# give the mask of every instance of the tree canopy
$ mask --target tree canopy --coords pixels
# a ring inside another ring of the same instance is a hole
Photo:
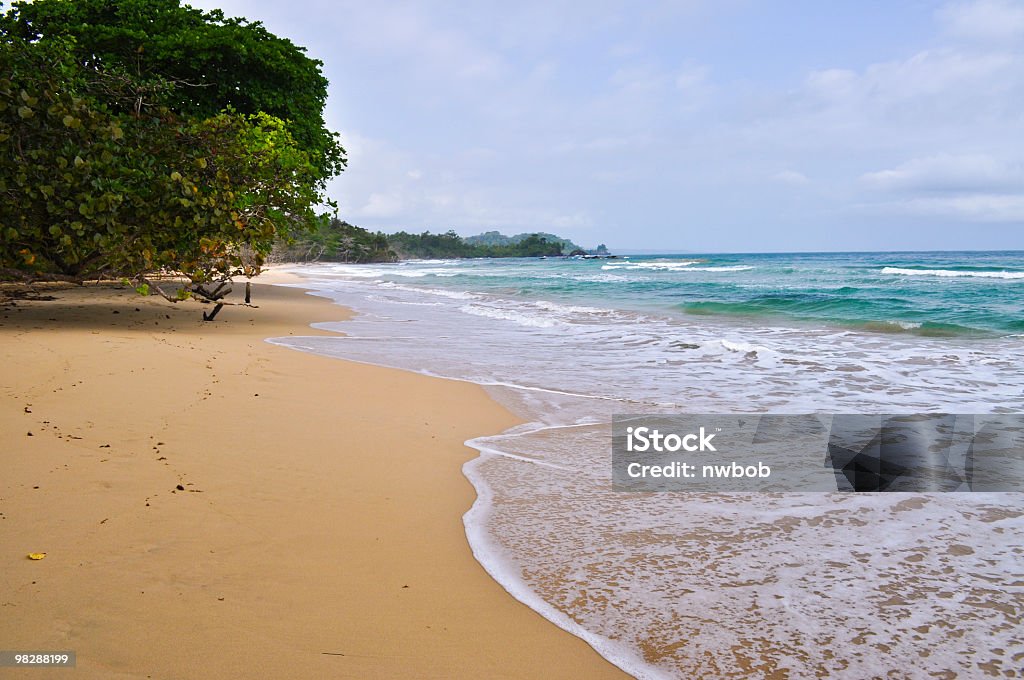
[[[328,261],[354,263],[385,262],[394,262],[399,258],[390,247],[387,236],[380,232],[372,232],[336,218],[329,218],[325,216],[320,219],[314,229],[297,236],[291,243],[278,243],[271,255],[278,261],[291,262],[305,262]]]
[[[19,3],[0,19],[0,267],[31,274],[55,274],[80,280],[102,274],[134,279],[144,292],[154,271],[185,274],[198,292],[207,283],[257,271],[276,240],[315,226],[325,180],[342,169],[343,151],[320,118],[326,83],[319,74],[319,64],[287,41],[272,36],[260,26],[180,7],[176,0],[40,0],[31,4]],[[186,27],[194,25],[207,53],[197,45],[198,62],[213,61],[213,42],[232,35],[248,35],[254,62],[245,62],[242,48],[218,62],[227,83],[263,82],[245,98],[222,97],[225,85],[173,64],[173,46],[185,51]],[[272,83],[291,69],[309,76],[311,105],[297,121],[274,114],[296,89],[283,84],[274,94]],[[268,77],[258,74],[268,63],[278,66]]]
[[[402,231],[387,236],[391,248],[402,258],[453,258],[476,257],[524,257],[559,256],[563,254],[563,239],[549,240],[549,235],[538,233],[522,235],[501,245],[489,245],[469,242],[452,230],[442,234],[434,234],[428,231],[418,234],[413,234]]]
[[[70,47],[73,56],[85,69],[124,74],[138,84],[171,81],[175,86],[162,100],[176,114],[199,118],[211,117],[229,107],[242,114],[266,113],[284,120],[298,145],[307,151],[325,177],[335,176],[345,164],[344,150],[322,120],[328,82],[321,72],[322,62],[308,57],[303,48],[270,33],[259,21],[225,17],[221,10],[206,12],[180,4],[179,0],[40,0],[15,3],[2,22],[5,34],[29,42],[59,42]]]

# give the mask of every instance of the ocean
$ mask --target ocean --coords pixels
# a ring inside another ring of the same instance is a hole
[[[464,522],[476,559],[512,594],[557,624],[587,640],[604,656],[637,677],[909,677],[970,677],[1024,667],[1024,493],[743,494],[631,493],[611,490],[610,423],[613,414],[722,413],[1016,413],[1024,411],[1024,252],[936,253],[690,254],[630,256],[603,260],[532,259],[415,261],[384,265],[325,264],[295,267],[314,291],[358,312],[350,321],[316,325],[343,335],[271,339],[295,349],[477,383],[528,424],[467,443],[482,453],[464,468],[479,496]]]

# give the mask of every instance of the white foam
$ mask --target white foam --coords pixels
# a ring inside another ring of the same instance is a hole
[[[412,287],[388,281],[382,281],[377,284],[380,288],[405,291],[411,293],[422,294],[458,300],[472,300],[480,297],[467,291],[438,289]]]
[[[427,262],[403,262],[390,265],[344,264],[334,264],[329,267],[329,272],[347,277],[362,279],[387,277],[414,278],[422,278],[427,276],[446,277],[458,276],[461,272],[441,267],[422,266]]]
[[[487,458],[482,455],[464,464],[463,473],[475,488],[477,495],[472,506],[463,517],[463,523],[473,555],[493,579],[514,597],[562,629],[584,640],[606,659],[624,671],[641,680],[668,680],[673,677],[670,673],[646,662],[638,651],[623,642],[616,642],[579,624],[570,617],[541,598],[532,587],[525,582],[516,566],[515,557],[504,550],[494,539],[487,525],[494,506],[493,493],[484,476],[478,472],[479,465]],[[477,438],[464,442],[468,447],[475,448],[483,454],[488,450]]]
[[[701,262],[701,260],[654,260],[656,261],[634,262],[626,264],[606,264],[601,267],[605,270],[614,269],[631,269],[636,270],[640,269],[663,270],[681,269]]]
[[[471,304],[460,307],[459,311],[472,315],[510,321],[518,325],[537,328],[549,328],[562,324],[558,320],[520,312],[512,310],[480,305]]]
[[[635,280],[627,276],[608,273],[601,273],[603,274],[581,275],[571,275],[567,277],[575,280],[587,282],[607,283],[612,282],[627,282]]]
[[[543,300],[538,300],[533,303],[534,306],[544,310],[575,315],[607,315],[615,313],[611,310],[585,306],[564,304]]]
[[[881,270],[882,274],[913,276],[928,276],[954,278],[964,277],[969,278],[988,278],[1018,280],[1024,280],[1024,272],[990,271],[973,271],[930,269],[912,269],[892,267],[885,267]]]
[[[467,305],[463,293],[358,281],[325,283],[331,297],[364,313],[339,326],[350,338],[286,338],[275,344],[480,383],[523,419],[546,423],[468,442],[483,453],[464,467],[479,496],[463,520],[475,557],[510,593],[562,628],[581,637],[612,662],[639,677],[727,677],[736,642],[756,631],[752,657],[770,659],[791,676],[873,677],[912,657],[921,675],[971,662],[966,650],[985,663],[997,647],[1008,650],[1007,664],[1022,642],[998,608],[979,613],[979,601],[1019,608],[1011,579],[1024,580],[1024,520],[991,516],[1022,505],[1019,496],[989,499],[953,494],[904,511],[902,495],[746,497],[617,494],[607,489],[607,435],[600,424],[579,424],[618,413],[762,411],[795,412],[973,411],[1024,410],[1024,375],[1014,369],[1024,340],[984,342],[800,329],[733,325],[650,316],[639,323],[625,310],[603,316],[584,306],[502,299],[478,292]],[[365,299],[366,292],[381,288],[409,301],[445,302],[402,309],[395,320],[371,317],[395,314],[394,301]],[[639,649],[674,649],[657,668],[644,661]],[[951,545],[970,546],[974,555],[948,555]],[[558,330],[538,332],[537,320],[549,321]],[[936,596],[937,586],[956,593],[951,599]],[[886,602],[890,596],[903,598],[908,604]],[[621,397],[640,394],[639,403]],[[404,323],[412,315],[424,323]]]
[[[478,440],[468,440],[466,445],[477,449],[481,455],[492,455],[505,457],[511,459],[538,465],[550,468],[564,471],[575,472],[572,468],[551,463],[534,457],[518,455],[503,451],[497,448],[488,447],[480,443],[470,444]]]
[[[383,296],[373,295],[368,295],[367,299],[371,301],[375,301],[414,306],[441,306],[445,303],[439,302],[404,300],[387,298]]]
[[[700,261],[691,261],[687,262],[672,262],[668,263],[648,262],[629,264],[602,265],[602,270],[613,270],[617,269],[628,270],[642,270],[696,272],[737,272],[750,270],[756,268],[748,265],[731,265],[700,267],[690,266]]]
[[[759,351],[766,351],[766,348],[757,346],[749,343],[733,341],[723,339],[719,342],[724,348],[730,351],[744,353],[756,353]]]

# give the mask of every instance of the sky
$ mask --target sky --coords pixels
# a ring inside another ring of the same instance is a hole
[[[307,48],[330,80],[326,119],[348,151],[349,168],[328,186],[342,219],[376,231],[555,232],[588,247],[604,242],[613,250],[728,252],[867,250],[1024,249],[1024,0],[926,1],[754,0],[438,2],[298,0],[185,0],[194,6],[262,21],[271,31]]]

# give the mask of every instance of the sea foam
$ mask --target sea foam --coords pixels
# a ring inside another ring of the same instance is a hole
[[[979,663],[1001,671],[1014,669],[1021,653],[1019,584],[1024,582],[1024,499],[1021,494],[961,494],[637,495],[610,491],[608,421],[613,413],[737,412],[1003,412],[1024,410],[1024,377],[1018,369],[1024,338],[935,338],[760,319],[753,323],[713,317],[681,318],[620,302],[645,303],[634,281],[601,283],[610,294],[601,299],[551,296],[561,287],[527,294],[501,277],[459,277],[461,288],[338,274],[316,283],[322,293],[360,313],[335,327],[348,337],[284,338],[275,342],[314,352],[475,382],[530,425],[468,442],[482,453],[465,468],[479,495],[464,523],[476,558],[512,594],[637,677],[735,677],[739,672],[853,678],[880,676],[914,661],[910,673],[976,675]],[[596,263],[584,263],[572,275],[598,270]],[[547,263],[539,275],[566,273]],[[857,293],[875,284],[858,280]]]
[[[1024,279],[1024,272],[947,270],[941,269],[913,269],[893,267],[885,267],[881,270],[882,274],[913,276],[929,276],[951,278],[985,278],[1019,280]]]

